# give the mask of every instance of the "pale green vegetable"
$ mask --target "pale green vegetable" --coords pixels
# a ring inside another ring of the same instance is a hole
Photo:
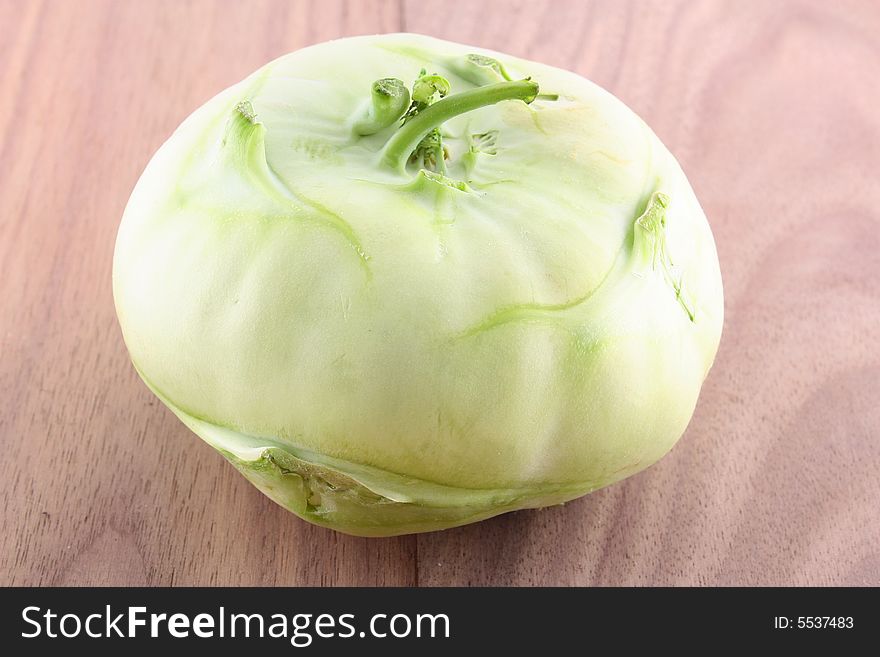
[[[675,160],[648,127],[617,99],[578,75],[521,59],[416,35],[390,35],[333,41],[283,56],[209,101],[188,118],[154,156],[133,192],[120,227],[114,261],[114,295],[125,340],[140,376],[168,407],[272,499],[309,521],[353,534],[386,535],[433,530],[480,520],[503,512],[564,502],[638,472],[662,457],[682,435],[715,355],[722,327],[722,286],[712,234],[690,185]]]

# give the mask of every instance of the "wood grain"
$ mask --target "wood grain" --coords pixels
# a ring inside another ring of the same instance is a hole
[[[880,584],[880,282],[880,85],[880,6],[873,2],[452,2],[444,0],[342,2],[0,1],[0,475],[3,509],[0,536],[0,584],[302,585]],[[110,288],[111,257],[118,220],[134,183],[151,154],[188,112],[269,59],[304,45],[343,35],[411,30],[498,49],[579,71],[618,95],[648,122],[678,157],[698,193],[716,235],[725,283],[727,321],[720,351],[687,434],[671,454],[647,472],[564,507],[517,513],[464,528],[415,537],[363,540],[312,527],[270,503],[150,396],[130,366],[115,319]]]

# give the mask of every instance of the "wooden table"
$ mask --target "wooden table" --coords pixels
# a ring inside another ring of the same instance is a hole
[[[880,584],[880,346],[880,6],[875,2],[452,2],[444,0],[385,2],[0,1],[0,476],[3,506],[0,539],[0,585],[433,585]],[[218,91],[284,52],[335,36],[410,30],[503,50],[581,72],[619,96],[648,122],[678,157],[698,193],[715,232],[725,281],[726,325],[720,351],[687,434],[671,454],[645,473],[563,507],[518,513],[442,533],[386,539],[352,538],[306,524],[269,501],[175,419],[141,384],[129,362],[115,318],[110,281],[115,233],[125,202],[146,161],[183,117]]]

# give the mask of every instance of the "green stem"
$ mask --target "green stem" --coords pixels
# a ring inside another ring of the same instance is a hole
[[[537,96],[539,88],[537,83],[527,80],[507,81],[489,85],[450,95],[427,107],[398,129],[384,147],[381,158],[385,164],[397,170],[403,170],[412,152],[429,132],[443,123],[459,115],[505,100],[517,99],[529,103]]]

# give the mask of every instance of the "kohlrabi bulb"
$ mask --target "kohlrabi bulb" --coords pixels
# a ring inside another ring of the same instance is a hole
[[[186,425],[220,452],[269,497],[306,520],[352,534],[376,536],[443,529],[519,509],[562,503],[634,474],[666,454],[685,430],[718,347],[722,324],[722,288],[717,256],[708,223],[680,166],[649,128],[618,99],[576,74],[514,57],[416,35],[387,35],[332,41],[283,56],[217,96],[187,118],[151,160],[132,194],[119,230],[113,269],[114,295],[121,327],[135,367],[148,386]]]

